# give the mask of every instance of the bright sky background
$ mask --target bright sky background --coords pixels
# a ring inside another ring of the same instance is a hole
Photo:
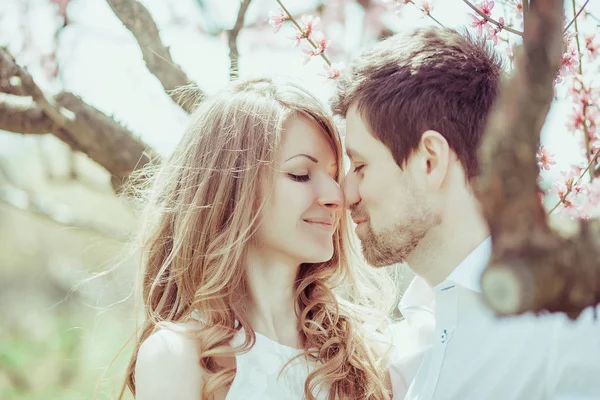
[[[112,12],[104,0],[72,0],[69,9],[70,25],[61,32],[58,57],[64,88],[81,96],[91,104],[119,119],[161,153],[168,154],[182,135],[187,117],[163,92],[159,83],[144,67],[137,43]],[[170,46],[173,58],[202,89],[213,94],[228,83],[229,52],[224,36],[214,37],[197,33],[194,27],[195,21],[204,20],[207,27],[232,26],[236,17],[239,0],[207,0],[207,11],[200,11],[193,0],[142,0],[152,13],[160,28],[163,41]],[[333,85],[324,78],[323,61],[314,58],[308,65],[302,65],[302,56],[288,38],[293,30],[291,26],[285,27],[276,35],[269,26],[261,30],[255,29],[242,32],[239,39],[241,77],[260,75],[290,77],[311,90],[325,102],[331,96]],[[0,5],[0,45],[7,45],[15,54],[29,35],[36,48],[20,56],[20,61],[26,63],[40,51],[51,52],[54,41],[52,35],[57,24],[47,0],[33,0],[27,14],[22,11],[23,0],[1,0]],[[543,142],[556,156],[556,160],[563,169],[580,160],[578,142],[566,131],[565,123],[571,111],[571,104],[556,101],[543,131]],[[347,9],[345,26],[329,26],[336,40],[341,41],[350,54],[356,54],[373,42],[364,41],[361,6],[355,4]],[[459,27],[468,23],[467,13],[471,10],[460,0],[434,0],[432,14],[446,26]],[[407,29],[417,26],[434,23],[411,5],[407,5],[401,13],[385,12],[381,17],[386,24]],[[246,18],[247,23],[268,19],[268,12],[277,8],[275,0],[253,0]],[[0,135],[0,152],[10,152],[24,140],[21,135]],[[286,4],[293,14],[312,8],[316,2],[288,0]],[[591,0],[587,9],[600,17],[600,2]],[[33,75],[38,77],[41,71],[31,68]],[[572,8],[567,6],[567,15],[572,17]],[[50,91],[62,88],[49,86]],[[331,57],[335,61],[349,62]],[[179,19],[173,21],[173,14]]]

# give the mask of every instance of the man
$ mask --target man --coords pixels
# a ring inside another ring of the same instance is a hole
[[[592,319],[592,309],[585,311],[576,323],[559,314],[498,318],[482,303],[479,282],[481,273],[490,258],[492,240],[470,183],[477,172],[476,153],[488,114],[499,91],[502,68],[499,58],[484,44],[449,29],[424,28],[403,36],[398,35],[381,42],[358,58],[339,79],[333,106],[335,113],[346,118],[345,146],[352,164],[345,181],[345,193],[366,260],[376,267],[406,262],[417,275],[404,295],[399,307],[411,334],[400,339],[401,357],[392,368],[400,369],[399,374],[391,373],[396,398],[402,398],[405,384],[408,388],[407,399],[424,400],[600,399],[600,324]]]

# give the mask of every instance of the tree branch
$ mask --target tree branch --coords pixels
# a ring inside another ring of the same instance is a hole
[[[138,0],[106,0],[115,14],[136,39],[142,52],[143,58],[149,71],[156,76],[169,96],[189,114],[193,109],[195,105],[184,101],[182,91],[175,90],[187,84],[191,81],[179,66],[174,62],[167,47],[162,43],[157,26],[148,10]],[[203,97],[203,93],[199,91],[199,101]]]
[[[69,124],[73,119],[72,114],[56,105],[52,98],[46,97],[42,91],[35,83],[29,73],[17,65],[14,59],[6,48],[0,48],[0,70],[4,70],[2,73],[17,79],[24,94],[31,97],[45,114],[55,123],[62,126]]]
[[[19,78],[11,75],[10,76],[9,72],[2,69],[0,69],[0,93],[4,93],[14,95],[25,95],[25,94],[21,86],[21,82]],[[3,48],[5,52],[7,50]]]
[[[239,75],[239,54],[237,46],[237,39],[238,35],[244,24],[245,15],[250,4],[252,0],[243,0],[240,5],[235,25],[231,30],[227,31],[228,37],[228,41],[230,52],[230,79],[237,79]]]
[[[587,0],[576,14],[574,17],[564,29],[564,32],[567,32],[568,30],[576,21],[579,16],[584,10],[586,6],[589,2],[589,0]]]
[[[134,170],[142,167],[153,159],[159,159],[159,155],[123,126],[71,93],[63,92],[53,98],[45,96],[28,73],[18,65],[10,55],[0,49],[0,70],[9,71],[22,79],[24,91],[37,101],[26,105],[23,97],[16,101],[12,95],[12,104],[7,101],[8,95],[4,95],[4,101],[0,102],[0,129],[26,134],[39,134],[44,130],[55,135],[75,150],[83,152],[103,167],[111,174],[114,188],[118,189]]]
[[[537,179],[539,172],[536,161],[536,155],[541,129],[553,98],[553,83],[559,67],[562,52],[563,0],[535,0],[526,15],[523,46],[516,55],[516,70],[502,90],[499,100],[489,118],[479,155],[481,172],[475,186],[493,237],[493,251],[490,264],[481,277],[483,298],[500,315],[520,314],[529,311],[536,313],[548,311],[565,313],[574,319],[587,307],[600,303],[600,221],[579,221],[579,233],[570,237],[561,237],[549,227],[546,214],[538,197]]]
[[[476,12],[476,13],[487,21],[507,31],[515,34],[519,36],[523,36],[523,32],[519,31],[515,29],[502,24],[483,13],[480,9],[467,0],[463,0],[463,2]],[[524,11],[524,16],[525,14],[525,9]]]
[[[52,131],[55,127],[51,120],[45,115],[39,107],[37,107],[30,97],[15,96],[3,94],[0,94],[0,129],[12,132],[26,134],[46,134]]]

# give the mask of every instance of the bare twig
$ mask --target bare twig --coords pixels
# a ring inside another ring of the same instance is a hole
[[[422,8],[419,9],[424,12],[426,15],[440,26],[445,28],[445,26],[432,15],[431,14],[430,12],[425,10]],[[409,2],[415,6],[415,7],[419,8],[419,6],[411,0]]]
[[[142,52],[143,58],[149,71],[156,76],[169,96],[187,112],[191,112],[194,105],[188,102],[184,102],[181,96],[183,92],[174,89],[187,85],[190,81],[184,71],[173,61],[168,48],[162,43],[157,26],[148,10],[138,0],[106,0],[113,11],[125,26],[133,35],[137,41]]]
[[[500,23],[485,14],[477,7],[467,0],[463,0],[463,2],[469,6],[472,9],[479,15],[487,21],[493,24],[502,29],[517,35],[519,36],[523,36],[523,32],[519,31],[515,29]],[[525,10],[524,13],[525,15]]]
[[[250,4],[251,0],[243,0],[240,6],[237,17],[236,22],[234,26],[231,30],[227,31],[228,37],[228,42],[230,50],[230,79],[237,79],[239,75],[239,54],[237,46],[237,39],[238,35],[244,24],[245,15]]]
[[[580,9],[575,15],[574,17],[564,29],[564,32],[567,32],[570,27],[576,22],[576,20],[579,16],[584,10],[586,6],[589,2],[589,0],[587,0]]]

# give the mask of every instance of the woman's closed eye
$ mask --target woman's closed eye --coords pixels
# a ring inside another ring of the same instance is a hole
[[[306,182],[310,180],[310,178],[308,174],[303,175],[299,175],[288,173],[288,176],[293,180],[297,182]]]

